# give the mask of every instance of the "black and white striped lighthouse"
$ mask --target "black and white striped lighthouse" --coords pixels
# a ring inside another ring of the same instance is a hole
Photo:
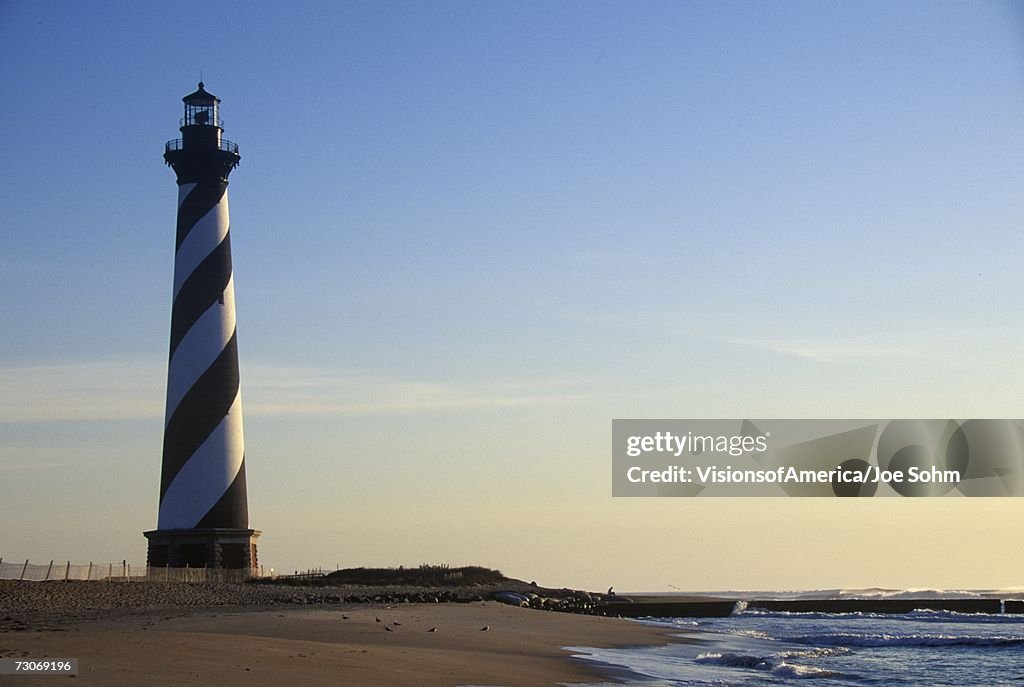
[[[206,90],[202,81],[195,92],[184,97],[184,115],[180,126],[181,138],[166,142],[164,159],[175,171],[179,188],[173,286],[173,294],[158,529],[147,532],[149,566],[228,568],[255,571],[257,567],[256,539],[260,533],[248,527],[242,412],[236,338],[236,321],[228,210],[228,176],[240,161],[238,146],[222,137],[223,129],[219,114],[220,100]]]

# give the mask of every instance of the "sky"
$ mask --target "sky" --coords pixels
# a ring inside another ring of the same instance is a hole
[[[612,498],[612,418],[1018,418],[1024,397],[1020,279],[1024,97],[1024,4],[1016,2],[487,2],[157,3],[4,1],[0,1],[0,129],[5,133],[0,170],[0,556],[6,560],[145,561],[144,531],[156,527],[170,312],[177,188],[161,156],[199,79],[220,98],[226,138],[239,143],[242,158],[229,186],[251,526],[261,530],[260,563],[279,570],[430,563],[479,564],[546,585],[625,590],[819,589],[841,587],[990,588],[1022,585],[1024,504],[1016,499]]]

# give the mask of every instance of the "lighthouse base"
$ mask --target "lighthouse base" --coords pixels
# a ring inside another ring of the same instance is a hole
[[[249,578],[259,574],[256,540],[261,534],[259,530],[246,529],[212,528],[208,529],[172,529],[147,531],[143,534],[148,540],[148,552],[147,559],[149,568],[203,568],[219,570],[237,570]]]

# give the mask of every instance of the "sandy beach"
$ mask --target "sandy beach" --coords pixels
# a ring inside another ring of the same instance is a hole
[[[510,687],[592,682],[608,679],[561,648],[568,646],[600,647],[663,644],[673,640],[658,629],[625,620],[516,608],[495,602],[374,604],[318,603],[303,595],[296,601],[295,590],[252,590],[252,586],[222,585],[214,590],[190,585],[110,585],[62,589],[60,584],[6,583],[0,590],[0,658],[78,658],[79,672],[75,685],[241,685],[326,684],[397,686],[414,685],[499,685]],[[68,677],[0,677],[0,684],[67,684]],[[266,601],[276,593],[290,595],[291,603],[275,604]],[[316,592],[330,599],[330,590]]]

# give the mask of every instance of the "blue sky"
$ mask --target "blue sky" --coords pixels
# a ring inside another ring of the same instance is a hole
[[[252,524],[264,530],[260,555],[268,566],[479,563],[555,584],[632,588],[1012,585],[1024,558],[1002,544],[1024,528],[1024,513],[1016,501],[840,504],[775,500],[613,500],[610,495],[610,420],[615,417],[1019,417],[1022,334],[1019,277],[1024,96],[1024,10],[1019,3],[753,3],[308,3],[295,7],[216,2],[197,13],[177,4],[20,2],[0,3],[0,63],[4,71],[0,292],[0,511],[0,556],[84,560],[143,558],[142,530],[155,526],[177,189],[160,155],[199,76],[222,101],[225,135],[242,147],[230,192]],[[916,554],[897,571],[889,556],[910,547]],[[759,555],[771,572],[749,565]]]

